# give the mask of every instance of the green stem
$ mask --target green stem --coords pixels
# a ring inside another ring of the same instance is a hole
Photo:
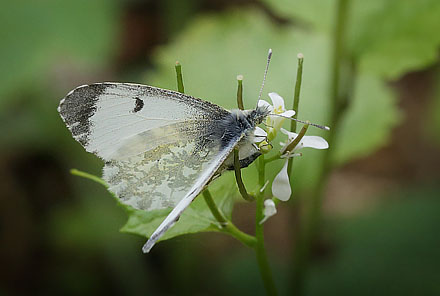
[[[246,246],[255,249],[257,244],[257,241],[255,237],[247,234],[238,229],[233,223],[229,222],[226,226],[221,228],[220,231],[230,235],[232,236],[242,243]]]
[[[184,86],[183,82],[182,69],[181,64],[177,61],[176,60],[175,69],[176,70],[177,86],[178,92],[183,93],[184,93]]]
[[[241,176],[241,167],[239,159],[239,150],[236,148],[233,153],[234,159],[234,165],[235,177],[238,188],[241,195],[246,201],[254,201],[253,197],[249,195],[246,189]]]
[[[297,147],[301,140],[304,136],[307,130],[308,130],[309,124],[305,124],[301,130],[298,135],[286,148],[283,152],[290,152],[294,150]]]
[[[298,118],[299,108],[299,103],[301,87],[302,80],[303,66],[304,57],[301,53],[297,55],[298,59],[297,73],[295,87],[294,93],[293,108],[294,112],[295,110],[295,115],[292,117],[296,119]],[[289,180],[291,180],[292,169],[293,163],[293,158],[289,158],[288,163],[287,173],[288,173]],[[293,120],[291,122],[290,132],[296,132],[297,128],[297,122]],[[293,195],[293,191],[292,189],[292,193]]]
[[[96,176],[76,169],[71,169],[70,172],[73,176],[74,175],[88,179],[89,179],[102,185],[106,187],[107,189],[108,185],[105,181],[100,178]]]
[[[218,221],[220,225],[218,230],[222,232],[232,236],[241,242],[245,245],[251,248],[255,248],[256,244],[256,238],[241,231],[230,221],[224,217],[224,216],[220,211],[214,201],[208,189],[203,190],[203,196],[205,201],[214,217]]]
[[[277,152],[279,153],[277,153],[274,155],[268,158],[265,158],[265,164],[267,164],[273,161],[280,159],[281,155],[281,153]]]
[[[317,231],[321,216],[322,198],[328,176],[331,169],[331,162],[334,149],[335,151],[334,142],[336,133],[339,128],[339,123],[345,112],[350,94],[347,89],[343,96],[340,88],[341,66],[343,65],[345,52],[344,45],[345,32],[347,20],[349,4],[350,0],[338,0],[336,21],[333,39],[333,50],[331,68],[331,86],[330,95],[331,104],[330,125],[332,129],[327,138],[330,148],[325,153],[321,169],[319,173],[317,184],[314,188],[310,195],[304,198],[304,207],[298,237],[293,256],[293,266],[291,283],[293,294],[300,295],[303,291],[303,287],[306,274],[308,269],[311,245],[316,236]],[[354,73],[350,73],[348,77],[354,81],[355,77]]]
[[[266,252],[264,242],[264,224],[260,224],[260,222],[264,216],[264,191],[259,191],[256,197],[256,212],[255,231],[256,241],[257,239],[256,248],[256,255],[258,264],[262,278],[266,291],[267,295],[277,295],[277,291],[273,279]],[[259,173],[259,183],[260,187],[263,187],[265,182],[265,164],[264,155],[259,157],[259,165],[258,169]]]
[[[237,103],[238,107],[240,110],[244,110],[243,98],[243,77],[242,75],[238,75],[237,78],[238,83],[237,92]]]
[[[295,115],[292,117],[296,119],[298,118],[299,106],[300,93],[302,80],[303,65],[304,57],[301,53],[297,55],[298,59],[297,74],[294,93],[293,108],[294,112],[295,110]],[[289,129],[293,132],[296,132],[297,125],[296,121],[292,120],[291,123],[291,129]]]
[[[227,220],[219,210],[216,205],[209,190],[207,189],[206,188],[203,192],[203,196],[205,201],[214,217],[219,222],[222,227],[229,223],[228,222]]]

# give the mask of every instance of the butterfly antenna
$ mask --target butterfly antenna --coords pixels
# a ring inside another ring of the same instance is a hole
[[[265,69],[264,74],[262,85],[260,90],[258,99],[257,104],[258,106],[258,102],[261,98],[265,82],[269,66],[272,55],[272,49],[269,49],[268,53],[267,62]]]
[[[306,124],[325,130],[330,130],[330,127],[313,123],[309,122],[310,121],[305,121],[301,120],[291,117],[283,116],[279,114],[270,114],[270,116],[276,116],[288,119],[293,120],[300,123],[305,124]]]

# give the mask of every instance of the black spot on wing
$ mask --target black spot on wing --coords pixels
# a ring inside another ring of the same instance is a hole
[[[100,95],[105,91],[106,86],[102,84],[91,84],[93,85],[82,86],[77,88],[68,94],[60,103],[58,111],[69,129],[76,140],[84,146],[88,145],[90,133],[90,123],[89,118],[95,114],[96,110],[96,104]]]
[[[142,100],[137,97],[134,98],[135,102],[135,106],[133,110],[133,113],[139,112],[144,107],[144,103],[143,100]]]

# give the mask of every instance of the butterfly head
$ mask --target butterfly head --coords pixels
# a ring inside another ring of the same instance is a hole
[[[247,113],[247,117],[248,121],[254,123],[254,126],[261,124],[270,113],[271,112],[267,106],[258,106],[254,109],[249,111],[249,113]]]

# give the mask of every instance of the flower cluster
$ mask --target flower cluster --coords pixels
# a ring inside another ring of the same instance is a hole
[[[261,100],[258,102],[258,106],[264,106],[271,111],[264,124],[269,128],[267,132],[260,128],[255,129],[255,143],[260,143],[267,139],[269,141],[274,139],[278,131],[280,131],[287,136],[287,141],[280,143],[282,147],[280,151],[280,158],[285,159],[284,164],[281,170],[274,179],[272,185],[272,193],[274,197],[282,201],[286,201],[289,200],[292,193],[290,183],[288,171],[288,160],[292,157],[301,155],[298,151],[304,148],[327,149],[329,146],[326,140],[318,136],[303,136],[295,147],[289,151],[287,149],[289,146],[299,135],[296,133],[288,131],[282,128],[282,126],[286,118],[289,118],[296,114],[294,110],[286,110],[285,107],[283,98],[276,93],[269,93],[269,97],[271,98],[273,105],[270,105],[267,101]],[[264,217],[260,223],[264,223],[268,218],[276,214],[277,211],[273,199],[269,199],[264,202],[265,207],[264,212]]]
[[[259,100],[258,105],[260,107],[265,107],[272,112],[267,116],[265,124],[268,128],[268,140],[270,141],[274,139],[278,130],[280,129],[284,122],[286,118],[289,118],[295,115],[295,110],[286,110],[285,107],[284,100],[281,96],[274,92],[268,94],[271,99],[273,104],[273,105],[264,100]]]

